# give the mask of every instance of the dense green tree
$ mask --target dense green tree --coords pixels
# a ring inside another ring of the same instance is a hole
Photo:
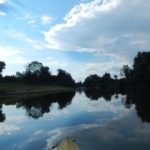
[[[23,80],[24,78],[24,74],[19,72],[16,72],[16,78],[20,80]]]
[[[97,76],[99,75],[93,74],[95,75],[90,75],[85,79],[84,84],[85,87],[94,87],[102,88],[106,87],[104,88],[111,86],[112,82],[113,84],[114,79],[112,79],[110,73],[106,73],[101,77]]]
[[[100,85],[102,88],[106,88],[111,86],[113,82],[113,78],[112,80],[110,73],[106,73],[102,76]]]
[[[69,86],[74,87],[75,85],[75,81],[74,80],[69,73],[64,70],[60,69],[57,70],[58,72],[56,79],[59,84],[65,86]]]
[[[80,82],[75,84],[74,80],[70,74],[64,70],[60,69],[57,70],[59,74],[55,75],[51,75],[50,70],[49,72],[49,67],[43,65],[41,62],[35,61],[32,62],[27,65],[25,71],[22,73],[18,72],[17,71],[16,76],[6,76],[2,78],[2,72],[6,65],[4,62],[0,61],[0,77],[1,81],[8,81],[6,82],[13,81],[26,81],[30,83],[40,83],[58,85],[74,87],[83,87],[81,86],[90,87],[94,87],[104,89],[113,88],[118,90],[119,89],[129,88],[136,87],[145,87],[149,86],[150,88],[150,52],[139,52],[135,58],[134,60],[133,69],[131,69],[128,65],[124,65],[121,70],[120,69],[122,78],[118,79],[117,75],[114,75],[114,79],[113,77],[112,79],[110,73],[106,73],[101,77],[95,74],[94,75],[90,75],[85,79],[83,83]]]
[[[43,83],[49,83],[51,75],[49,71],[49,67],[45,66],[43,66],[43,64],[37,61],[32,61],[34,62],[29,63],[26,68],[26,70],[23,74],[22,76],[19,72],[17,75],[21,78],[23,77],[26,81],[38,82],[38,83],[42,82]]]
[[[118,76],[116,75],[114,75],[115,80],[119,79],[118,78]]]
[[[51,79],[51,73],[49,71],[49,67],[45,66],[43,66],[40,71],[40,77],[39,75],[41,82],[46,83],[47,82],[48,83]]]
[[[132,69],[130,69],[130,67],[128,65],[124,65],[120,71],[121,76],[127,79],[128,80],[131,78],[132,74]]]
[[[40,71],[43,66],[43,64],[37,61],[32,61],[34,62],[29,63],[26,68],[26,72],[32,72],[30,73],[40,72]]]
[[[84,84],[85,87],[99,87],[100,81],[101,79],[98,75],[94,74],[95,75],[90,75],[85,79]]]
[[[102,76],[102,80],[106,81],[110,81],[111,80],[111,76],[110,73],[106,73]]]
[[[82,87],[83,85],[84,84],[80,81],[76,83],[76,87]]]
[[[133,69],[133,76],[132,80],[139,85],[143,86],[147,85],[145,86],[150,86],[150,52],[139,52],[135,58],[134,60]]]

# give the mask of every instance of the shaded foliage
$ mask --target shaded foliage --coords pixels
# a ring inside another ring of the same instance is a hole
[[[132,74],[132,70],[128,65],[124,65],[120,71],[121,76],[126,79],[129,80],[131,79]]]
[[[37,61],[32,61],[34,62],[29,63],[26,68],[26,71],[19,77],[23,77],[24,80],[28,82],[39,83],[37,82],[45,83],[49,82],[50,77],[51,75],[49,71],[49,67],[45,66],[43,66],[43,64]]]
[[[3,69],[5,69],[6,64],[4,63],[6,62],[0,61],[0,75],[2,73]]]
[[[118,82],[115,82],[115,80],[111,78],[110,74],[109,73],[105,73],[102,77],[99,77],[99,76],[95,74],[96,75],[91,75],[86,78],[83,84],[85,87],[90,88],[95,88],[96,87],[100,89],[100,88],[103,89],[107,89],[113,86],[117,86],[115,84]]]
[[[82,88],[83,87],[83,83],[80,81],[76,83],[76,87],[78,88]]]
[[[58,72],[56,79],[59,84],[63,86],[65,86],[74,87],[75,85],[75,81],[71,76],[69,73],[64,70],[60,69],[57,70]]]
[[[95,74],[96,75],[91,75],[86,78],[83,84],[84,84],[85,87],[98,87],[100,83],[101,78],[97,75]]]
[[[150,87],[150,52],[139,52],[135,58],[134,60],[133,69],[133,75],[132,79],[134,82],[135,83],[139,85],[148,86]]]

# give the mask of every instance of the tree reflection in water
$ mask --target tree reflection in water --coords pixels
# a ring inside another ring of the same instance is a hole
[[[85,89],[84,91],[86,96],[92,100],[98,100],[99,98],[103,98],[107,101],[110,101],[113,95],[117,95],[115,97],[116,99],[118,94],[120,94],[125,95],[122,98],[123,103],[125,107],[125,108],[130,109],[132,105],[135,105],[135,108],[137,112],[137,114],[141,119],[142,122],[146,122],[149,123],[150,121],[150,91],[147,89],[142,89],[138,90],[134,89],[135,90],[119,91],[120,92],[116,91],[110,89],[104,90],[96,88],[92,89]]]
[[[43,114],[51,112],[50,111],[51,105],[54,103],[58,103],[59,107],[59,109],[62,109],[71,104],[73,98],[75,94],[75,92],[67,92],[69,93],[49,94],[45,95],[36,97],[34,98],[30,98],[23,100],[16,100],[14,101],[2,99],[0,101],[0,122],[6,121],[5,120],[6,118],[2,111],[2,105],[16,105],[17,108],[24,108],[26,111],[26,115],[35,119],[39,119],[38,118],[43,116]],[[99,98],[103,98],[107,101],[109,101],[111,100],[113,95],[115,95],[115,98],[118,99],[118,94],[125,95],[123,96],[122,97],[122,101],[125,108],[130,109],[132,105],[135,105],[135,108],[137,112],[137,114],[141,119],[142,122],[150,122],[150,94],[149,90],[139,90],[119,91],[116,92],[112,90],[103,90],[96,88],[94,89],[85,89],[84,92],[86,96],[92,100],[98,100]]]
[[[64,108],[68,105],[72,103],[71,102],[75,94],[75,92],[64,92],[66,93],[52,94],[48,94],[32,98],[30,98],[22,100],[16,100],[11,102],[11,100],[0,100],[1,103],[0,106],[2,106],[2,104],[9,105],[16,105],[17,108],[24,108],[26,111],[26,115],[35,119],[39,119],[38,118],[43,116],[43,114],[48,113],[50,112],[50,108],[53,102],[54,103],[58,103],[59,107],[59,109],[63,109]],[[4,121],[5,119],[5,115],[3,114],[1,108],[0,111],[0,120]]]
[[[136,107],[137,114],[141,119],[142,122],[146,122],[149,123],[150,121],[150,94],[149,90],[145,89],[141,90],[139,90],[133,91],[128,93],[127,96],[126,105],[129,105],[130,103],[130,106],[132,101],[132,104],[135,104],[135,109]]]
[[[86,88],[84,91],[86,96],[92,100],[97,100],[102,97],[107,101],[111,101],[112,97],[112,94],[113,96],[116,92],[115,91],[111,89],[107,89],[103,90],[99,88]]]
[[[4,122],[6,118],[5,117],[5,113],[4,115],[2,111],[1,108],[2,110],[2,105],[0,103],[0,122]]]
[[[42,96],[37,98],[29,99],[28,100],[17,103],[17,108],[21,107],[25,108],[26,112],[26,114],[30,117],[37,119],[40,117],[42,117],[44,113],[48,113],[50,112],[50,108],[53,102],[54,103],[58,103],[59,107],[59,109],[63,109],[64,108],[68,105],[71,104],[72,98],[74,97],[75,93],[76,92],[71,92],[67,93],[64,93],[54,94]]]

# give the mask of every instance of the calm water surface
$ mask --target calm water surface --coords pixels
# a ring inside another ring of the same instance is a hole
[[[30,99],[25,101],[15,100],[12,98],[6,100],[4,99],[0,100],[0,146],[0,150],[49,150],[58,143],[66,136],[72,137],[76,142],[82,150],[134,150],[132,149],[141,150],[150,150],[150,123],[149,125],[150,112],[149,108],[136,104],[130,101],[129,97],[120,94],[109,97],[104,96],[102,97],[98,97],[90,96],[84,93],[67,93],[63,94],[59,94],[50,96],[40,97],[36,99]],[[145,112],[143,112],[143,108]]]

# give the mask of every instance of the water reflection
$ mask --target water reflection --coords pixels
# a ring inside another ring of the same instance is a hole
[[[137,111],[137,115],[140,117],[142,122],[150,122],[150,91],[148,89],[134,90],[133,92],[133,90],[117,92],[110,89],[111,90],[104,90],[97,88],[93,88],[95,89],[85,89],[84,91],[87,97],[91,99],[92,100],[97,100],[101,98],[103,98],[107,101],[111,101],[113,95],[115,95],[116,100],[118,97],[118,93],[120,93],[125,96],[122,96],[122,102],[125,107],[125,108],[129,109],[133,106],[131,105],[135,105],[136,111]]]
[[[108,91],[102,91],[99,89],[86,89],[85,92],[76,93],[74,92],[40,96],[24,99],[23,97],[19,99],[12,98],[2,98],[0,101],[0,114],[2,122],[0,124],[0,149],[7,150],[15,150],[19,149],[28,150],[36,149],[39,150],[43,149],[48,150],[65,137],[63,136],[80,137],[77,141],[77,143],[82,150],[92,150],[90,149],[99,150],[114,150],[119,149],[126,150],[126,149],[130,150],[134,149],[139,150],[150,150],[150,124],[145,122],[149,122],[150,116],[150,105],[149,103],[150,95],[148,91],[125,91],[120,94],[118,92]],[[24,110],[25,112],[28,117],[24,116]]]
[[[1,108],[2,110],[2,105],[0,103],[0,122],[6,121],[5,120],[5,113],[4,115],[2,111]]]
[[[18,99],[20,100],[15,99],[15,100],[8,99],[2,98],[4,99],[0,99],[0,122],[6,121],[5,120],[6,118],[4,113],[2,111],[2,105],[16,105],[17,108],[22,108],[26,110],[26,115],[35,119],[37,119],[43,116],[43,114],[51,112],[50,111],[51,105],[54,103],[58,103],[59,109],[62,109],[69,105],[70,105],[72,100],[75,95],[75,92],[67,92],[69,93],[49,94],[51,95],[48,94],[36,97],[30,97],[26,99]],[[122,94],[123,94],[121,98],[122,100],[122,104],[126,107],[124,108],[130,109],[134,104],[137,112],[137,115],[140,117],[142,122],[150,122],[150,92],[147,90],[142,90],[140,91],[123,91]],[[84,92],[87,97],[92,100],[99,100],[97,99],[103,98],[107,101],[111,101],[113,95],[115,95],[115,99],[118,99],[118,96],[119,92],[116,93],[115,91],[111,90],[104,90],[106,91],[96,88],[94,89],[85,89]],[[81,90],[80,93],[81,94],[82,94]]]
[[[147,90],[139,90],[141,91],[137,90],[137,91],[128,92],[126,100],[126,105],[129,105],[134,104],[137,112],[137,114],[141,119],[142,122],[146,122],[149,123],[150,121],[150,91],[146,89]]]
[[[8,99],[4,99],[0,101],[0,110],[3,104],[6,105],[16,105],[17,108],[22,108],[26,110],[26,115],[35,119],[39,119],[38,118],[43,116],[43,114],[51,112],[50,111],[51,105],[54,103],[58,103],[59,107],[59,109],[63,109],[64,108],[68,105],[70,105],[73,98],[75,94],[75,92],[66,92],[68,93],[51,94],[42,95],[37,97],[29,97],[26,99],[20,100],[22,99],[16,100],[12,100],[12,101]],[[2,110],[1,110],[0,111],[0,120],[1,122],[5,120],[5,116],[2,112]]]
[[[141,150],[149,150],[150,146],[149,144],[150,134],[150,129],[148,125],[144,125],[140,124],[138,118],[134,117],[134,113],[125,116],[114,120],[110,120],[108,124],[104,126],[101,126],[101,125],[97,123],[89,124],[81,124],[74,126],[66,127],[53,130],[49,133],[49,137],[47,140],[47,145],[46,149],[48,149],[52,147],[55,142],[56,144],[56,139],[60,139],[58,141],[62,139],[66,134],[67,132],[70,136],[74,135],[76,137],[81,137],[77,140],[77,144],[81,146],[79,147],[83,150],[100,150],[98,149],[105,150],[119,150],[117,149],[126,150],[134,150],[132,149]]]
[[[113,94],[114,96],[115,92],[112,90],[104,90],[97,88],[91,88],[93,89],[89,88],[87,89],[84,90],[84,91],[87,97],[91,99],[92,100],[97,100],[102,97],[107,101],[110,101]]]

